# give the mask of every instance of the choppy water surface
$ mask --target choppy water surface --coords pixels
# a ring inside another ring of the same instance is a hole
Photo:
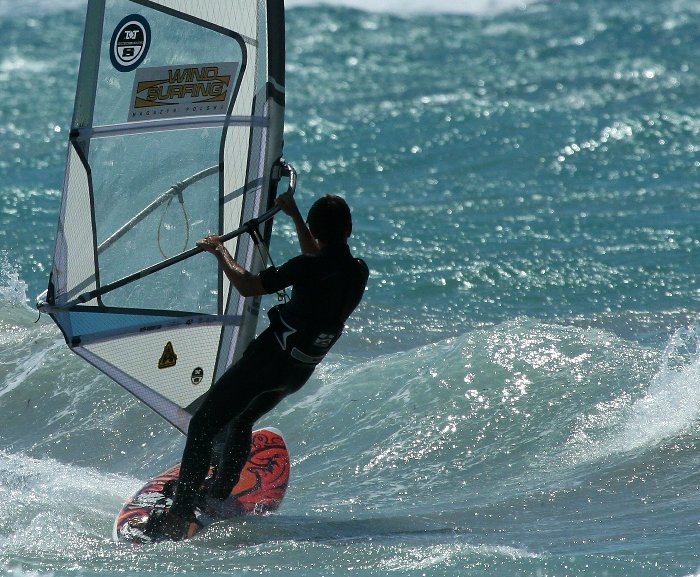
[[[293,454],[292,481],[283,507],[273,516],[216,526],[190,542],[135,549],[110,542],[113,519],[124,498],[179,457],[184,439],[121,390],[67,351],[55,326],[26,304],[47,286],[84,17],[83,1],[0,3],[0,234],[0,569],[7,575],[377,575],[685,577],[699,575],[698,419],[700,412],[698,180],[698,9],[690,0],[640,1],[622,5],[594,0],[586,2],[435,4],[403,13],[391,2],[370,7],[292,4],[288,12],[287,157],[300,170],[299,202],[306,208],[318,193],[342,192],[354,208],[353,250],[369,262],[372,273],[366,298],[331,356],[303,390],[286,401],[265,421],[283,430]],[[293,229],[280,220],[272,252],[277,262],[295,253]]]

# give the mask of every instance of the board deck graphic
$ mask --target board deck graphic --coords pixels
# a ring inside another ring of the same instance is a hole
[[[225,514],[197,511],[198,524],[191,524],[188,538],[213,522],[245,515],[261,515],[275,511],[281,504],[289,481],[290,467],[288,451],[282,434],[272,427],[254,431],[252,438],[251,453],[238,482],[225,502]],[[151,543],[151,539],[145,532],[149,517],[154,510],[166,510],[172,504],[172,497],[169,493],[169,487],[173,487],[179,476],[180,464],[178,463],[155,477],[147,483],[125,503],[115,522],[113,535],[114,541],[125,541],[137,543]],[[213,475],[214,469],[210,468],[208,479]]]

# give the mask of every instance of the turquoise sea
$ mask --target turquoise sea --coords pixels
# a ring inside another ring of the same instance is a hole
[[[275,515],[217,525],[191,541],[136,548],[111,542],[112,522],[122,502],[147,479],[179,458],[184,438],[105,377],[68,351],[56,326],[33,308],[34,297],[45,289],[50,269],[86,3],[82,0],[0,0],[0,574],[16,576],[183,575],[510,577],[697,577],[700,573],[700,40],[700,8],[695,0],[447,1],[288,2],[286,156],[299,170],[298,200],[304,210],[322,192],[341,192],[354,208],[352,247],[372,268],[367,296],[335,349],[305,388],[268,415],[264,423],[282,429],[292,452],[292,478],[285,502]],[[295,254],[293,230],[280,219],[272,248],[276,262]]]

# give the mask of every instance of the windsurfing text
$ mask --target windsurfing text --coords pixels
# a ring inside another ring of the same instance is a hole
[[[237,63],[214,63],[210,64],[171,66],[140,69],[136,72],[128,121],[136,121],[154,118],[181,117],[205,114],[226,114],[239,67]]]

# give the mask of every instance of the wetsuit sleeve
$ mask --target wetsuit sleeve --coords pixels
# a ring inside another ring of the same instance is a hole
[[[294,258],[279,267],[270,267],[262,271],[259,275],[262,285],[267,294],[271,294],[278,291],[293,285],[304,278],[308,265],[309,258],[303,255]]]

